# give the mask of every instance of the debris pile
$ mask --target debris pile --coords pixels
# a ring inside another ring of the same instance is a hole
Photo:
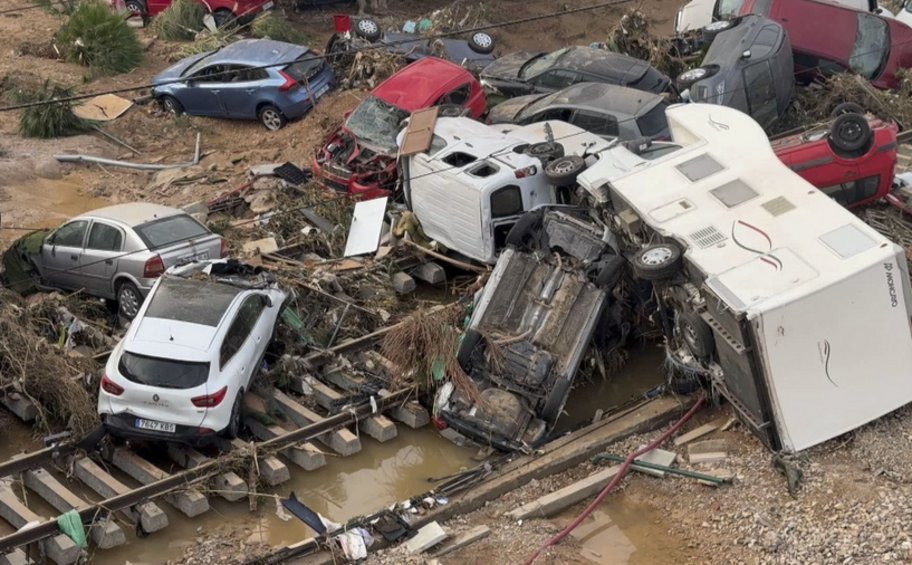
[[[604,45],[607,49],[649,62],[652,66],[671,77],[675,77],[688,68],[688,62],[679,51],[677,45],[671,38],[655,36],[650,29],[651,24],[647,16],[638,9],[634,8],[626,12],[610,30]]]

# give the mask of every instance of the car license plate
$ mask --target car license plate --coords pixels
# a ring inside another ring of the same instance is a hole
[[[151,420],[141,419],[136,419],[135,423],[135,427],[141,429],[152,431],[170,433],[175,433],[176,429],[176,425],[173,423],[160,422]]]
[[[329,85],[326,85],[322,87],[315,93],[315,98],[319,98],[325,94],[329,91]]]

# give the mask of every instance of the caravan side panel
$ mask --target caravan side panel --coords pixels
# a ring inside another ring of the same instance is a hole
[[[799,451],[842,434],[888,413],[912,401],[912,333],[907,307],[909,280],[906,274],[905,259],[901,252],[822,290],[763,313],[753,324],[760,337],[765,373],[770,388],[774,414],[783,449],[790,451]]]

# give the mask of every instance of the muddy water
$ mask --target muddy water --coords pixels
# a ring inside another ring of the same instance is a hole
[[[584,423],[590,422],[594,413],[601,408],[606,414],[613,408],[640,397],[663,382],[664,374],[662,369],[664,354],[660,346],[652,343],[630,350],[630,356],[626,364],[618,371],[606,379],[596,376],[587,382],[582,382],[572,390],[565,407],[565,414],[558,421],[554,432],[561,433],[573,429]]]
[[[688,556],[685,542],[669,533],[669,525],[663,514],[650,506],[629,499],[622,495],[611,495],[570,534],[581,543],[580,556],[593,563],[619,565],[650,565],[656,563],[672,563],[685,561]],[[562,529],[570,524],[583,509],[584,505],[579,505],[551,520]]]
[[[2,214],[2,228],[10,226],[36,228],[52,227],[71,217],[110,204],[106,200],[84,194],[85,181],[77,173],[73,173],[62,179],[48,179],[42,178],[10,184],[0,189],[0,214]],[[0,249],[27,232],[16,230],[5,230],[0,230]]]
[[[472,466],[473,450],[459,448],[439,436],[433,428],[414,430],[399,426],[399,437],[383,445],[367,437],[362,438],[362,451],[348,458],[329,458],[325,467],[309,473],[291,466],[292,480],[274,491],[285,498],[291,492],[312,509],[337,522],[379,510],[393,503],[425,492],[434,486],[427,478],[445,476]],[[195,539],[217,529],[234,528],[253,541],[262,541],[274,546],[289,544],[311,536],[315,533],[294,517],[285,523],[276,514],[275,498],[260,497],[258,513],[250,514],[246,499],[233,504],[212,497],[212,507],[208,513],[190,520],[163,503],[162,508],[169,514],[170,526],[139,542],[130,533],[128,544],[119,548],[96,553],[93,562],[104,565],[122,565],[127,560],[137,563],[159,563],[180,557],[187,546],[197,543]]]

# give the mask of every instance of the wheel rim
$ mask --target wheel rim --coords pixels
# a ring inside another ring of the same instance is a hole
[[[552,171],[558,174],[566,174],[572,172],[576,167],[575,163],[571,160],[567,159],[569,160],[557,161],[552,167]]]
[[[478,47],[486,48],[491,46],[492,42],[492,38],[487,34],[483,33],[479,33],[473,36],[473,40]]]
[[[858,124],[852,123],[842,125],[838,133],[840,138],[854,142],[861,138],[862,134],[862,128]]]
[[[549,143],[545,143],[538,145],[534,145],[530,147],[530,152],[534,155],[544,155],[549,154],[553,152],[553,147]]]
[[[281,117],[276,110],[271,109],[267,109],[263,111],[262,117],[262,121],[267,128],[274,131],[280,129],[282,125]]]
[[[164,98],[164,108],[168,113],[175,114],[177,113],[176,105],[173,99],[169,98]]]
[[[683,73],[680,78],[684,81],[695,81],[705,77],[708,72],[703,68],[699,68],[697,69],[692,69]]]
[[[361,20],[358,25],[359,29],[366,34],[370,34],[371,35],[379,31],[379,29],[373,21],[369,20]]]
[[[127,11],[134,14],[138,14],[142,13],[142,10],[139,4],[135,3],[127,3],[126,6]]]
[[[130,286],[124,285],[119,293],[118,300],[122,313],[130,319],[134,318],[138,312],[139,306],[139,298]]]
[[[642,262],[647,265],[654,266],[660,265],[667,262],[673,255],[671,249],[667,247],[657,247],[648,250],[643,253],[641,257]]]

